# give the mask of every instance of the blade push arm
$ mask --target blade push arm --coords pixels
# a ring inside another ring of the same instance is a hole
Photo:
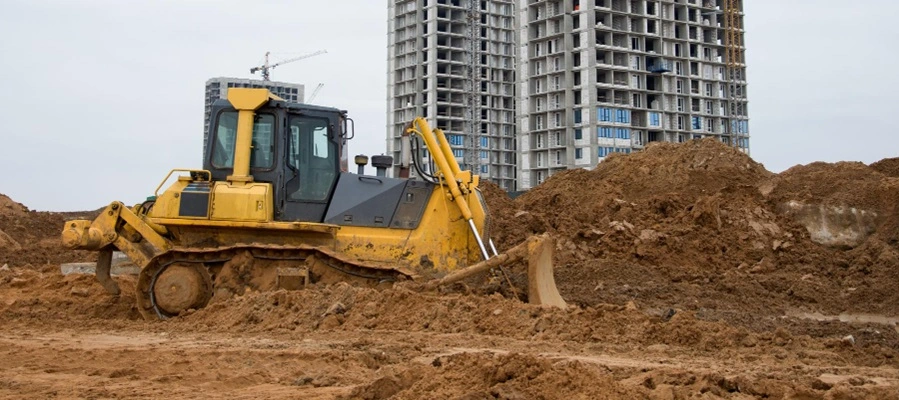
[[[420,117],[416,117],[407,129],[406,134],[417,134],[423,139],[437,166],[437,174],[443,176],[450,191],[452,199],[461,211],[463,217],[468,223],[475,237],[485,260],[490,258],[481,236],[478,232],[473,219],[473,215],[465,195],[477,186],[477,180],[472,176],[470,171],[461,171],[460,167],[452,154],[452,150],[444,134],[440,129],[432,130],[426,121]]]
[[[67,221],[62,234],[63,245],[70,249],[99,251],[99,257],[96,272],[98,279],[110,294],[118,294],[118,287],[110,277],[110,267],[113,246],[123,252],[136,264],[142,268],[148,264],[153,257],[171,249],[171,242],[162,236],[167,232],[165,228],[144,219],[120,202],[114,202],[103,210],[95,220],[75,220]]]

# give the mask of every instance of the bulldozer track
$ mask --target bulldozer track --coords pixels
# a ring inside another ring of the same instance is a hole
[[[218,278],[213,271],[230,262],[240,255],[251,256],[253,268],[263,269],[275,267],[270,264],[277,262],[295,262],[294,267],[309,268],[308,261],[314,260],[315,265],[324,266],[336,273],[365,281],[372,285],[377,285],[411,279],[413,275],[400,269],[365,264],[352,260],[346,260],[325,249],[304,245],[295,246],[250,244],[236,244],[238,245],[209,248],[176,248],[156,256],[141,270],[137,285],[137,302],[138,310],[146,319],[166,319],[177,315],[166,311],[159,307],[154,291],[158,277],[169,267],[175,265],[193,266],[209,276],[201,279],[208,282],[208,288],[203,282],[201,290],[208,290],[206,301],[212,297]]]

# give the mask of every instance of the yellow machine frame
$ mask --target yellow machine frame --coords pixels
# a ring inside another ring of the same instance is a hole
[[[497,254],[491,242],[484,240],[487,216],[485,205],[478,191],[479,176],[460,169],[444,133],[438,129],[432,130],[424,119],[416,118],[408,127],[405,135],[418,135],[425,143],[437,167],[435,176],[438,180],[426,205],[418,227],[414,229],[401,229],[335,225],[322,223],[275,221],[272,183],[255,181],[250,172],[253,126],[256,110],[272,100],[281,100],[264,89],[231,88],[227,99],[238,112],[233,169],[225,181],[212,181],[210,171],[191,169],[173,169],[156,189],[155,203],[148,211],[140,205],[130,208],[119,202],[112,202],[94,221],[78,220],[67,222],[62,234],[63,243],[69,248],[100,251],[97,277],[108,291],[117,293],[118,289],[109,276],[109,264],[113,248],[121,250],[137,265],[146,269],[156,257],[173,250],[258,243],[267,246],[288,246],[319,249],[333,257],[366,268],[393,269],[413,278],[420,276],[438,277],[474,264],[481,269],[533,254],[535,276],[541,276],[545,287],[547,263],[551,290],[536,288],[550,294],[541,296],[564,306],[552,282],[551,247],[544,245],[544,239],[501,257],[490,259]],[[196,184],[209,189],[209,215],[186,217],[179,215],[180,201]],[[188,173],[181,175],[160,195],[159,190],[175,173]]]

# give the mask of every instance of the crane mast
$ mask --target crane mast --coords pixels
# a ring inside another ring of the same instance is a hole
[[[741,150],[746,146],[744,138],[748,133],[744,131],[745,109],[745,88],[742,82],[745,78],[745,69],[743,45],[742,8],[742,0],[724,0],[725,53],[726,69],[728,84],[727,115],[729,119],[727,126],[727,131],[731,145]]]
[[[481,109],[481,24],[480,1],[474,0],[469,0],[467,13],[468,25],[468,64],[466,69],[468,90],[466,96],[469,135],[466,139],[467,143],[464,156],[464,165],[475,174],[480,174],[481,156],[481,124],[482,118]]]

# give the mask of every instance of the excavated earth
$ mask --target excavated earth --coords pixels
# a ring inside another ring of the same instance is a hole
[[[0,194],[0,398],[157,398],[468,399],[899,399],[899,209],[899,159],[885,159],[869,166],[859,163],[813,163],[773,174],[744,154],[708,139],[681,144],[655,144],[636,154],[611,156],[594,169],[561,172],[514,200],[492,184],[482,184],[492,214],[490,232],[501,251],[536,233],[551,232],[555,242],[555,279],[569,309],[553,309],[525,304],[523,266],[514,266],[435,292],[422,292],[410,284],[379,291],[340,283],[298,291],[250,292],[162,322],[143,322],[134,306],[134,276],[116,276],[123,293],[110,297],[91,275],[61,275],[59,263],[94,260],[91,253],[62,250],[57,238],[65,219],[91,218],[98,212],[66,213],[35,212]]]

